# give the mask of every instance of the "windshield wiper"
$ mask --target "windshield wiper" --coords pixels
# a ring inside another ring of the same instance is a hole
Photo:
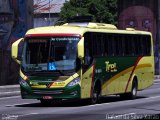
[[[61,70],[55,70],[57,71],[62,75],[64,76],[65,75],[63,71]]]
[[[30,76],[38,75],[39,76],[59,76],[60,73],[58,71],[52,72],[54,71],[29,71],[25,73],[28,74]]]
[[[56,77],[58,73],[63,76],[67,74],[65,73],[61,70],[56,70],[54,71],[29,71],[27,72],[29,76],[30,75],[46,75],[50,74],[55,75],[56,73]]]

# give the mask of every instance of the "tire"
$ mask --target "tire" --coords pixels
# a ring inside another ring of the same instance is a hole
[[[136,99],[137,95],[137,93],[138,85],[136,80],[134,80],[132,84],[132,88],[130,93],[119,94],[121,95],[119,96],[123,99]]]
[[[136,99],[137,95],[137,93],[138,85],[136,81],[134,80],[132,84],[132,89],[130,93],[128,95],[130,99]]]
[[[91,100],[91,104],[94,104],[102,102],[101,101],[101,97],[100,92],[101,94],[101,89],[100,85],[97,84],[94,88],[92,94]]]
[[[40,101],[43,106],[51,106],[52,104],[52,100],[47,100],[41,99]]]

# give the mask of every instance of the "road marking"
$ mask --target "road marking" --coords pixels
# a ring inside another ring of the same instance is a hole
[[[160,83],[154,83],[154,85],[159,84],[160,84]]]
[[[21,115],[17,114],[3,114],[2,117],[3,120],[16,120],[20,117],[22,117],[32,115],[37,115],[39,113],[32,113],[28,114]]]
[[[106,119],[111,120],[111,119],[115,120],[122,119],[127,119],[125,118],[129,119],[134,115],[136,115],[136,113],[130,113],[126,114],[118,115],[115,116],[114,114],[108,115],[107,113],[106,118]]]
[[[6,97],[0,98],[0,100],[6,99],[19,98],[22,96],[13,96],[11,97]]]
[[[145,99],[149,99],[160,98],[160,96],[153,96],[155,97],[143,98]]]
[[[84,107],[92,106],[90,107],[95,106],[99,106],[103,105],[101,104],[106,105],[111,103],[104,103],[100,104],[97,104],[85,106]]]
[[[18,117],[22,117],[32,115],[37,115],[39,113],[28,113],[30,114],[18,115]]]
[[[82,107],[89,107],[100,106],[109,105],[114,103],[123,102],[124,104],[124,102],[128,103],[129,102],[130,104],[131,101],[140,100],[142,99],[134,99],[136,100],[132,100],[120,101],[107,103],[96,104],[92,105],[84,106]],[[144,100],[151,99],[153,99],[160,98],[160,96],[153,96],[155,97],[143,98],[143,99]]]
[[[156,80],[153,81],[155,82],[160,82],[160,79],[156,79]]]
[[[142,92],[154,90],[160,90],[160,88],[149,88],[151,89],[147,89],[142,91],[138,91],[138,92]]]
[[[122,101],[117,101],[118,102],[113,102],[107,103],[97,104],[85,106],[83,107],[88,107],[91,106],[89,107],[98,106],[107,105],[119,102],[122,102]],[[19,104],[7,105],[5,106],[7,107],[12,107],[20,105],[25,105],[30,104],[32,103],[23,103]],[[22,96],[13,96],[11,97],[6,97],[0,98],[0,100],[6,99],[19,98]],[[143,98],[143,100],[148,99],[153,99],[160,98],[160,96],[153,96],[155,97]],[[123,102],[129,102],[132,100],[127,101],[129,100],[125,101],[123,101]],[[158,90],[160,89],[159,87]],[[150,89],[149,88],[149,90],[150,90]],[[137,98],[137,100],[138,100],[138,99]]]
[[[11,107],[23,105],[33,104],[31,103],[20,103],[22,104],[17,104],[9,105],[5,105],[5,107]]]
[[[2,92],[3,94],[16,93],[20,93],[20,91],[13,91],[9,92]],[[1,92],[0,94],[1,96]]]

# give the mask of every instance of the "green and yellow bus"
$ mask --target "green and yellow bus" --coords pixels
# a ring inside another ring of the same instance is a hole
[[[85,22],[81,23],[79,22],[72,22],[74,23],[69,23],[59,26],[42,27],[29,30],[26,34],[25,37],[18,40],[12,44],[12,57],[16,62],[20,64],[20,77],[19,81],[21,90],[21,95],[23,99],[39,99],[43,104],[47,104],[54,100],[73,99],[90,99],[93,104],[99,102],[102,96],[114,95],[118,95],[125,97],[135,98],[137,94],[137,91],[145,89],[153,84],[154,76],[154,56],[152,36],[150,32],[138,31],[128,27],[126,30],[119,30],[113,25],[109,24]],[[23,50],[21,50],[19,44],[23,44]]]

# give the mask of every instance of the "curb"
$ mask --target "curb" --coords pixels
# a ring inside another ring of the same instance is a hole
[[[155,79],[160,79],[160,75],[155,75]]]
[[[6,92],[0,93],[0,98],[5,97],[20,96],[20,91],[15,91],[13,92]]]
[[[0,86],[0,98],[3,97],[8,97],[15,96],[19,96],[20,94],[20,89],[19,85],[7,85],[3,86]]]

